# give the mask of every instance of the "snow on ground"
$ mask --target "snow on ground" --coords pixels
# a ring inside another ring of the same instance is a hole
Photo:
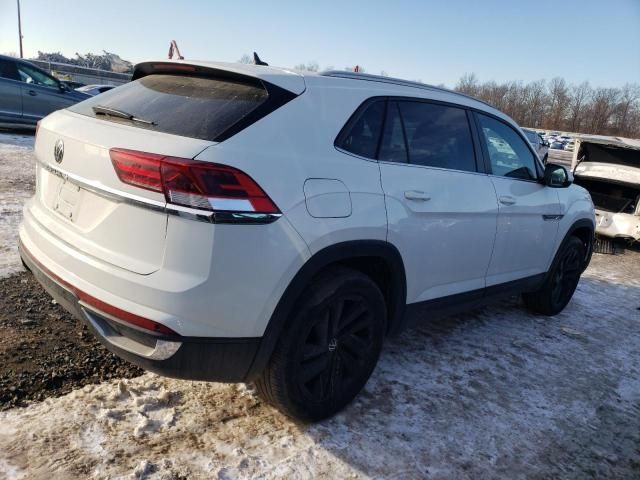
[[[387,344],[374,375],[356,401],[333,419],[311,426],[292,421],[266,405],[245,386],[171,380],[150,374],[134,379],[88,386],[69,395],[0,414],[0,470],[9,478],[45,479],[59,477],[172,479],[177,478],[458,478],[635,477],[640,468],[640,253],[629,252],[619,257],[596,255],[567,310],[552,319],[527,314],[515,300],[423,326],[407,332]]]
[[[32,196],[35,189],[35,166],[33,152],[34,135],[4,133],[0,132],[0,270],[0,277],[16,272],[22,268],[17,249],[17,228],[22,218],[22,206],[27,199]]]
[[[376,371],[356,401],[336,417],[312,426],[295,422],[267,406],[245,386],[172,380],[148,374],[138,378],[87,386],[68,395],[0,413],[0,478],[46,479],[57,478],[382,478],[567,478],[602,477],[639,478],[640,466],[640,253],[630,251],[621,256],[596,255],[568,308],[553,319],[531,315],[515,300],[425,325],[388,341]],[[2,193],[0,228],[0,274],[19,268],[13,247],[21,204],[33,188],[33,160],[29,151],[32,139],[0,134],[0,188]]]

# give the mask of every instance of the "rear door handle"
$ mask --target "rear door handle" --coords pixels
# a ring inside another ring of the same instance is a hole
[[[513,205],[516,203],[516,199],[513,197],[508,195],[504,195],[499,197],[499,202],[504,205]]]
[[[33,96],[37,96],[37,93],[33,90],[29,90],[28,93],[29,95]]]
[[[404,192],[404,195],[407,200],[420,201],[427,201],[431,199],[431,197],[429,194],[422,191],[413,190],[409,190]]]

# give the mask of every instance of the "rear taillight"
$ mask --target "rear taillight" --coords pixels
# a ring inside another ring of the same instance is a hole
[[[213,212],[225,212],[259,214],[280,214],[279,209],[254,180],[243,172],[233,167],[205,162],[117,148],[112,148],[109,153],[119,179],[124,183],[149,190],[163,193],[168,203]]]

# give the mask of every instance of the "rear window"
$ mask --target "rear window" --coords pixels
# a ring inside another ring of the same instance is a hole
[[[269,94],[261,82],[228,80],[203,77],[160,74],[149,75],[101,94],[69,108],[73,112],[106,120],[171,134],[214,141],[218,139],[223,133],[242,120],[267,101]],[[150,123],[134,122],[127,119],[108,115],[96,115],[92,106],[105,107],[123,112]]]

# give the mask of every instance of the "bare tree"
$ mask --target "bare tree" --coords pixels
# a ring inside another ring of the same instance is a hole
[[[314,72],[318,72],[320,68],[318,63],[316,61],[312,61],[305,64],[302,63],[294,66],[294,69],[305,71]]]
[[[246,64],[252,64],[253,62],[253,58],[249,55],[246,53],[244,53],[237,63]]]
[[[598,88],[594,91],[592,101],[588,110],[587,133],[592,133],[605,134],[612,133],[608,127],[619,97],[619,90],[612,88]]]
[[[477,78],[474,73],[470,73],[462,76],[455,88],[455,90],[468,95],[477,96],[479,92],[479,83]]]
[[[572,86],[569,103],[569,108],[568,129],[573,132],[581,131],[583,119],[583,113],[585,108],[585,104],[589,101],[592,94],[591,88],[588,82],[582,82],[579,86]]]
[[[613,117],[614,130],[619,134],[624,136],[632,134],[634,125],[638,129],[637,120],[635,123],[630,121],[639,108],[638,104],[638,100],[640,97],[640,85],[625,84],[620,91],[619,101],[614,110]]]
[[[549,108],[544,122],[542,122],[545,128],[558,129],[562,129],[566,112],[569,106],[569,89],[564,79],[559,77],[554,77],[549,84]]]
[[[526,84],[520,81],[498,83],[494,81],[480,82],[474,73],[463,75],[454,90],[474,96],[494,106],[513,118],[520,124],[529,127],[587,133],[619,135],[634,138],[640,138],[640,84],[627,84],[620,89],[612,88],[602,88],[592,89],[587,81],[577,85],[570,85],[562,78],[557,77],[548,82],[540,80]]]

